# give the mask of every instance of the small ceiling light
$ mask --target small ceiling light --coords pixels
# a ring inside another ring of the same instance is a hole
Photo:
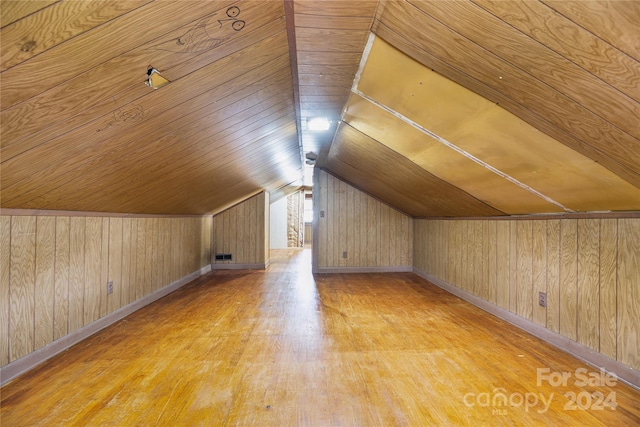
[[[307,119],[307,126],[308,130],[315,131],[325,131],[329,129],[331,124],[330,120],[324,117],[315,117],[317,118]]]
[[[157,89],[169,83],[170,81],[161,76],[159,71],[153,67],[149,67],[147,73],[148,78],[145,83],[148,86]]]

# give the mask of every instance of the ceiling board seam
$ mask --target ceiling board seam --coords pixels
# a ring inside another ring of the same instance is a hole
[[[501,21],[514,30],[554,53],[556,55],[573,64],[585,72],[590,74],[600,81],[614,90],[636,102],[640,101],[600,75],[599,73],[595,73],[579,63],[575,59],[560,52],[553,47],[526,32],[521,30],[512,23],[507,21],[482,5],[477,3],[477,0],[471,0],[474,5]],[[635,58],[617,48],[574,21],[560,13],[546,4],[542,3],[544,7],[548,8],[558,15],[563,17],[576,26],[580,28],[613,49],[617,50],[622,56],[626,57],[635,62],[639,62]]]
[[[439,142],[494,173],[531,193],[556,206],[567,212],[574,212],[573,210],[566,207],[560,203],[543,194],[505,173],[492,166],[455,145],[444,138],[434,133],[400,113],[381,103],[363,93],[355,87],[352,90],[352,92],[362,97],[368,101],[398,118],[408,124]]]
[[[412,160],[406,157],[401,153],[395,150],[376,139],[368,135],[359,129],[346,122],[341,124],[370,139],[381,146],[406,159],[417,167],[437,180],[456,189],[480,203],[492,209],[505,215],[509,215],[508,213],[493,205],[488,201],[481,199],[461,188],[423,168]],[[357,170],[365,171],[364,170],[355,165],[342,160],[339,161],[348,165]],[[336,158],[340,157],[336,154]]]
[[[61,2],[61,0],[57,0],[59,1],[52,2],[52,3],[32,12],[19,18],[4,25],[0,27],[0,30],[10,26],[27,18],[42,11],[55,5],[56,4]]]
[[[21,61],[9,67],[2,69],[2,72],[9,70],[26,62],[34,59],[50,50],[55,48],[61,44],[66,43],[88,32],[101,27],[112,21],[135,11],[148,5],[155,0],[151,0],[146,3],[140,5],[120,15],[113,16],[108,20],[72,36],[68,39],[64,39],[32,56]],[[60,0],[21,18],[5,26],[0,28],[2,30],[18,23],[19,22],[52,7],[62,2]]]
[[[298,58],[296,35],[295,17],[294,0],[284,0],[284,6],[286,27],[288,43],[293,93],[294,108],[296,117],[296,130],[300,155],[301,167],[305,161],[304,154],[304,148],[302,134],[302,123],[299,82],[298,67],[297,56]]]
[[[356,74],[355,74],[351,90],[357,90],[364,68],[366,64],[376,37],[374,33],[370,32],[365,46],[362,55]],[[342,119],[344,115],[345,109],[341,118]]]
[[[186,27],[193,23],[200,21],[202,17],[199,18],[172,29],[168,29],[160,35],[141,44],[104,59],[99,63],[93,64],[91,68],[83,70],[68,76],[49,87],[37,93],[12,104],[8,106],[2,106],[1,112],[7,110],[39,96],[44,93],[63,85],[95,69],[124,56],[143,49],[147,46],[152,46],[160,40],[176,31],[179,28]],[[64,42],[52,47],[32,58],[17,65],[17,67],[30,62],[36,57],[49,52],[55,49],[61,49],[62,47],[71,45],[70,41],[84,37],[89,37],[88,34],[95,35],[96,32],[104,26],[109,24],[116,25],[112,23],[126,17],[131,18],[131,14],[145,8],[154,6],[154,1],[140,6],[124,14],[109,20]],[[214,16],[218,12],[211,12],[204,17]],[[230,4],[235,4],[239,1],[236,1]],[[176,66],[180,65],[181,63],[176,64]]]
[[[596,118],[606,126],[612,127],[638,141],[638,137],[622,126],[615,121],[604,117],[590,106],[582,102],[578,102],[566,89],[558,86],[557,82],[550,81],[540,78],[521,65],[504,56],[502,53],[491,50],[453,27],[439,18],[425,11],[409,1],[406,2],[417,11],[426,17],[438,23],[452,33],[479,49],[486,55],[493,58],[518,72],[530,77],[532,82],[544,86],[552,92],[556,93],[558,97],[566,99],[569,104],[575,104],[576,108]],[[634,99],[612,86],[611,87],[634,102]],[[526,37],[531,38],[536,44],[544,45],[536,40],[517,30]],[[573,63],[563,56],[560,56],[568,62]]]
[[[152,92],[133,99],[120,107],[106,113],[91,121],[80,124],[38,144],[23,151],[8,157],[4,155],[0,161],[0,165],[10,160],[61,138],[66,135],[79,130],[102,118],[113,115],[116,111],[125,109],[128,106],[136,105],[137,102],[153,93]],[[194,99],[209,93],[212,93],[230,82],[245,76],[255,69],[262,67],[263,65],[255,67],[248,71],[223,82],[180,103],[174,105],[159,113],[159,115],[188,103]],[[162,127],[168,126],[176,122],[180,122],[181,126],[186,126],[192,122],[184,122],[186,116],[180,116],[168,122],[163,122]],[[209,103],[191,112],[192,113],[208,108],[213,103],[217,103],[221,100],[232,96],[235,94],[228,94],[221,98],[215,99]],[[260,92],[262,89],[257,88],[256,92],[252,92],[244,97],[232,103],[231,106]],[[258,84],[268,79],[278,75],[280,68],[259,81],[254,84]],[[276,58],[268,62],[267,64],[275,63],[287,54],[283,53]],[[118,134],[110,136],[112,139],[128,130],[123,128]],[[280,79],[278,81],[267,85],[266,88],[279,83]],[[19,142],[27,138],[23,136],[18,139]],[[225,106],[220,109],[228,108],[230,106]],[[79,116],[75,115],[72,118]]]
[[[237,138],[231,140],[225,144],[216,146],[211,148],[212,149],[206,152],[207,153],[202,153],[203,155],[210,154],[212,151],[220,149],[223,147],[225,147],[235,141],[238,137],[235,137]],[[269,116],[273,116],[282,111],[288,110],[288,107],[285,107],[278,110],[271,114]],[[226,131],[228,129],[224,128],[226,129],[220,129],[213,135],[218,135],[218,134]],[[72,174],[73,170],[63,174],[62,176],[72,176]],[[254,107],[248,107],[243,110],[239,113],[249,110]],[[278,95],[275,95],[270,97],[267,99],[272,99],[276,97]],[[36,200],[34,199],[30,199],[29,201]],[[204,138],[200,141],[204,141],[205,139]],[[224,119],[219,120],[222,122],[223,120]],[[247,98],[246,96],[245,98],[241,98],[243,99]],[[230,126],[231,128],[235,126]],[[225,151],[225,153],[227,153],[228,154],[229,153]],[[111,194],[109,193],[104,193],[107,194]],[[266,99],[265,101],[262,102],[266,102]],[[280,117],[284,117],[284,114],[283,116]],[[179,158],[182,159],[182,157]]]
[[[616,45],[612,44],[611,42],[599,35],[595,33],[590,29],[586,27],[566,14],[560,11],[556,8],[552,6],[553,3],[546,0],[539,0],[542,4],[552,10],[559,15],[566,19],[590,34],[595,38],[599,39],[604,43],[610,46],[614,49],[636,61],[640,61],[640,58],[636,58],[631,54],[622,49]]]
[[[416,44],[409,40],[405,40],[406,44],[430,59],[434,64],[425,64],[415,56],[400,49],[404,53],[434,71],[466,87],[469,87],[457,80],[462,76],[472,81],[477,85],[482,87],[482,91],[475,92],[505,109],[555,139],[561,141],[570,148],[601,164],[610,171],[634,186],[638,187],[637,183],[640,178],[638,174],[628,166],[596,146],[581,138],[569,133],[569,131],[550,121],[533,110],[508,96],[500,92],[463,70],[443,60],[427,51],[421,46]],[[400,39],[402,36],[385,24],[378,21],[378,27]],[[519,109],[528,113],[530,117],[526,119],[512,110]],[[542,123],[542,126],[533,124],[537,122]],[[561,137],[553,136],[561,133]],[[451,77],[452,72],[457,78]]]

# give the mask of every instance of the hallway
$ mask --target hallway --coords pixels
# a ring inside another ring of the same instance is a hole
[[[640,392],[589,366],[411,274],[338,274],[312,275],[310,249],[273,250],[268,271],[217,271],[207,274],[98,333],[2,388],[0,420],[4,426],[106,425],[110,426],[149,425],[331,426],[464,425],[640,425]],[[591,374],[590,384],[580,385],[582,377]],[[559,376],[565,375],[564,383],[553,382]]]

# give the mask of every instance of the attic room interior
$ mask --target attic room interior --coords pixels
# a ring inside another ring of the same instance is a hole
[[[0,0],[0,425],[254,425],[258,426],[399,425],[640,425],[640,0],[184,0]]]

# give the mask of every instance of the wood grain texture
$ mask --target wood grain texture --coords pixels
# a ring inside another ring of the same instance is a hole
[[[418,55],[422,63],[449,78],[494,101],[538,128],[574,149],[604,165],[637,185],[637,159],[632,160],[636,155],[632,147],[637,145],[637,138],[600,117],[595,117],[593,112],[516,67],[503,60],[497,55],[462,37],[455,31],[407,2],[389,2],[385,8],[375,32],[383,38],[395,37],[394,45],[400,44],[402,50]],[[419,7],[445,7],[463,2],[422,2]],[[617,140],[615,145],[602,145],[601,140]],[[598,109],[599,114],[604,114],[603,109],[608,109],[607,105],[601,105]],[[446,23],[457,27],[458,22]],[[566,120],[568,116],[581,119]],[[605,90],[609,85],[600,85]],[[629,116],[623,120],[634,120]],[[625,170],[632,172],[630,176]],[[609,110],[609,114],[616,114]]]
[[[448,21],[449,28],[490,52],[505,63],[509,63],[527,72],[541,82],[548,85],[563,96],[576,102],[584,109],[581,115],[588,117],[590,112],[595,111],[608,122],[638,138],[640,135],[635,118],[640,115],[640,104],[631,97],[621,96],[619,91],[607,84],[603,84],[599,78],[524,34],[514,31],[512,26],[468,1],[445,2],[413,1],[415,5],[422,11],[437,20],[442,21],[448,16],[456,16],[460,19]],[[607,122],[600,126],[609,126]],[[640,88],[636,94],[640,94]]]
[[[115,67],[123,74],[130,74],[130,66],[122,59],[114,64],[104,64],[102,69],[94,70],[92,75],[85,76],[78,81],[74,80],[52,91],[47,91],[25,104],[21,104],[2,113],[2,117],[9,123],[6,127],[10,139],[3,142],[3,157],[8,158],[46,143],[54,143],[59,136],[74,131],[69,136],[89,135],[94,139],[109,138],[130,130],[148,132],[156,127],[144,118],[152,118],[154,113],[162,113],[166,125],[166,116],[170,115],[173,121],[214,101],[206,96],[211,89],[228,82],[228,75],[224,71],[240,55],[236,53],[232,55],[223,55],[218,64],[203,67],[218,76],[219,81],[210,83],[198,92],[192,92],[192,86],[183,81],[174,86],[181,86],[173,103],[164,101],[156,94],[154,103],[148,96],[148,88],[131,85],[129,79],[122,77],[121,87],[113,88],[119,92],[118,101],[105,102],[105,94],[98,90],[90,91],[92,81],[111,67]],[[191,66],[181,71],[186,75],[195,73],[195,78],[202,78],[203,71]],[[242,80],[255,79],[251,72],[252,67],[247,67],[244,73],[232,75]],[[43,110],[54,110],[43,128],[42,111],[33,110],[37,105]],[[217,110],[211,108],[199,111],[199,114],[208,114]],[[171,107],[181,104],[188,100],[191,101],[173,112]],[[88,117],[100,118],[94,125],[87,122]],[[56,108],[63,100],[69,104],[65,109]],[[140,49],[136,56],[143,56],[148,49]],[[165,90],[167,96],[173,95],[173,90]],[[223,94],[218,91],[217,98],[224,98]],[[136,62],[136,58],[126,58],[131,61]],[[31,127],[35,132],[28,132]],[[155,104],[156,109],[149,107]],[[146,46],[152,50],[154,46]],[[171,78],[179,78],[180,74]]]
[[[532,221],[516,221],[517,257],[516,314],[529,320],[533,320],[533,263],[534,245]]]
[[[560,229],[560,298],[559,302],[560,308],[560,320],[559,329],[561,334],[575,341],[577,340],[577,267],[578,263],[577,259],[578,253],[577,243],[578,227],[577,220],[568,219],[566,220],[561,220]]]
[[[127,253],[126,248],[129,252],[129,288],[127,294],[128,295],[127,299],[129,303],[136,300],[136,292],[137,256],[137,240],[138,218],[130,218],[130,237],[128,245],[125,244],[125,249],[122,254]],[[181,260],[178,249],[178,244],[174,248],[173,259],[177,260]],[[176,278],[179,272],[175,271],[175,276]],[[179,241],[179,235],[176,234],[176,237]],[[180,223],[175,220],[176,225]]]
[[[470,274],[468,250],[467,240],[469,225],[469,221],[463,221],[461,225],[460,236],[460,241],[462,245],[458,246],[460,254],[461,262],[461,268],[462,270],[460,274],[461,284],[462,289],[468,289],[470,280]]]
[[[30,65],[33,61],[46,62],[50,51],[62,52],[68,43],[77,48],[92,39],[88,34],[103,33],[105,27],[130,24],[129,35],[137,34],[132,21],[153,22],[159,32],[136,37],[128,50],[111,49],[111,56],[96,64],[86,62],[88,68],[51,87],[42,87],[37,95],[3,112],[3,160],[21,163],[37,151],[58,147],[50,154],[63,156],[56,171],[41,163],[32,167],[45,174],[52,173],[57,177],[36,182],[29,190],[23,181],[13,201],[21,206],[31,203],[50,209],[63,205],[80,204],[74,210],[96,211],[105,209],[105,199],[109,198],[112,212],[185,212],[197,209],[209,212],[255,193],[263,188],[274,189],[297,179],[301,173],[300,152],[296,137],[289,57],[281,2],[238,2],[246,28],[234,31],[230,22],[218,23],[216,18],[227,13],[229,5],[222,2],[204,2],[200,8],[181,5],[146,5],[59,45],[13,68]],[[208,25],[220,43],[213,48],[176,53],[175,40],[195,32],[199,24]],[[173,82],[162,91],[152,92],[142,84],[145,74],[135,70],[147,68],[152,53],[153,60],[163,64],[162,73]],[[21,182],[20,169],[4,164],[3,190],[7,190],[14,178]],[[4,191],[3,204],[10,203],[10,191]],[[107,39],[118,36],[119,30],[108,33]],[[238,166],[246,167],[247,173],[238,174]],[[77,186],[79,172],[85,185]],[[83,141],[79,144],[68,144],[70,140]],[[171,13],[181,11],[178,20]],[[137,144],[143,138],[151,144]],[[214,139],[221,144],[203,143]],[[85,144],[78,152],[72,147]],[[192,171],[188,179],[183,170]],[[153,193],[161,187],[163,195]],[[269,137],[269,145],[260,140]],[[90,186],[95,191],[83,193]],[[185,180],[192,180],[185,188]],[[109,182],[111,178],[122,183]]]
[[[133,283],[134,300],[141,298],[144,294],[147,287],[145,279],[145,265],[146,259],[145,259],[148,237],[146,231],[149,218],[139,218],[136,223],[135,256],[136,263],[135,272],[135,279]]]
[[[341,164],[325,162],[371,30],[430,69],[487,98],[494,112],[504,107],[535,128],[528,135],[549,135],[623,178],[609,192],[592,188],[587,178],[568,193],[579,206],[561,203],[573,210],[626,210],[639,199],[631,185],[640,186],[637,119],[639,108],[635,23],[640,12],[633,2],[604,2],[584,3],[462,1],[458,2],[398,1],[236,1],[169,2],[165,1],[18,2],[4,1],[0,32],[1,109],[2,206],[11,208],[146,214],[214,214],[260,191],[275,191],[301,179],[305,152],[319,153],[319,164],[344,180],[412,216],[475,215],[473,211],[508,210],[469,189],[491,189],[517,207],[517,201],[488,184],[476,182],[469,168],[448,168],[468,176],[469,188],[431,179],[402,156],[366,149]],[[527,176],[552,181],[545,191],[559,191],[542,164],[532,168],[528,157],[514,162],[508,152],[495,157],[514,170],[531,172]],[[329,133],[319,134],[303,129],[307,118],[326,113],[335,122]],[[171,82],[158,91],[143,85],[148,67],[155,67]],[[392,77],[383,82],[401,102],[423,97],[416,90],[400,94]],[[362,264],[362,240],[346,238],[354,243],[352,255],[344,262]],[[160,271],[145,271],[143,289],[158,287]],[[487,142],[498,140],[505,122],[497,119],[498,128],[485,133]],[[153,246],[141,266],[164,256]],[[390,170],[379,181],[394,183],[387,189],[371,175],[377,170]],[[416,102],[421,108],[439,104],[438,98],[426,97]],[[148,239],[164,240],[156,223]],[[471,137],[473,144],[491,157],[492,150]],[[360,233],[361,218],[353,214],[357,227],[346,232]],[[108,265],[102,262],[100,282],[108,276]],[[440,273],[451,274],[437,258]],[[403,255],[393,248],[389,253],[390,259]],[[100,316],[108,312],[108,305],[100,304]],[[602,181],[613,182],[615,177],[603,174]],[[474,126],[457,126],[462,133]],[[595,193],[612,197],[604,202]],[[390,223],[390,230],[405,223]]]
[[[510,271],[509,267],[510,239],[510,225],[509,221],[496,221],[496,256],[497,260],[496,293],[496,304],[504,309],[509,310],[509,293]]]
[[[2,389],[1,413],[3,424],[51,425],[64,418],[69,423],[87,425],[195,425],[302,425],[306,426],[353,425],[495,425],[496,415],[482,407],[466,407],[463,398],[467,393],[489,393],[498,386],[518,390],[533,390],[546,396],[559,390],[545,382],[536,385],[536,369],[549,367],[552,372],[574,372],[580,368],[598,374],[597,370],[519,329],[456,298],[410,273],[313,275],[309,268],[309,251],[278,251],[270,268],[263,272],[216,272],[199,279],[104,330]],[[581,386],[571,379],[561,392],[616,394],[617,410],[564,411],[564,401],[552,404],[544,414],[540,403],[529,410],[510,406],[505,423],[539,425],[637,425],[640,418],[640,392],[620,381],[614,386]]]
[[[81,74],[96,67],[112,58],[130,51],[136,47],[158,38],[171,30],[193,21],[207,12],[211,13],[220,8],[220,3],[214,2],[202,3],[200,8],[193,8],[186,4],[161,2],[148,4],[133,11],[110,21],[93,31],[89,31],[78,36],[70,43],[63,43],[39,55],[33,60],[7,70],[3,75],[12,84],[4,86],[1,98],[3,108],[7,108]],[[95,49],[88,56],[84,49],[88,46],[100,46],[100,41],[105,38],[109,40],[119,40],[107,49]],[[141,24],[148,19],[157,19],[156,25],[148,27]],[[60,57],[68,58],[63,67],[59,62]],[[50,73],[55,70],[55,74]]]
[[[265,220],[265,200],[265,193],[259,193],[213,217],[212,224],[213,229],[212,244],[212,264],[241,264],[264,265],[268,258],[268,250],[265,252],[265,229],[270,225]],[[232,260],[215,260],[215,254],[232,254]]]
[[[599,345],[599,305],[600,297],[599,292],[600,268],[599,261],[600,219],[588,219],[578,222],[578,267],[577,276],[578,280],[577,331],[577,341],[599,352]]]
[[[105,298],[106,302],[106,312],[110,313],[116,310],[122,306],[122,294],[124,290],[123,281],[124,274],[123,261],[123,218],[109,218],[108,253],[108,277],[107,281],[113,282],[113,294],[107,294]],[[159,266],[164,266],[164,263],[160,263]],[[171,260],[166,260],[167,264]]]
[[[510,279],[509,284],[509,311],[513,313],[517,313],[518,290],[519,278],[517,248],[518,248],[517,229],[517,222],[510,219],[509,224],[510,225],[509,232],[509,275]]]
[[[599,270],[599,351],[613,359],[617,359],[617,341],[616,337],[617,323],[617,260],[618,238],[618,220],[614,219],[600,219]]]
[[[34,314],[35,304],[36,246],[36,217],[30,216],[24,217],[13,217],[11,221],[11,249],[10,257],[11,261],[10,272],[11,283],[10,292],[10,305],[9,324],[10,330],[9,339],[10,351],[9,358],[11,362],[26,355],[34,350],[35,334]]]
[[[483,281],[482,269],[483,267],[484,257],[482,243],[483,240],[482,229],[483,222],[479,221],[471,221],[470,224],[472,228],[472,235],[470,231],[470,238],[472,243],[470,246],[471,251],[470,254],[470,267],[474,273],[470,276],[472,279],[471,286],[471,290],[474,295],[479,296],[481,295],[481,289]]]
[[[69,290],[70,268],[70,217],[56,217],[55,264],[55,292],[53,304],[54,306],[54,341],[64,336],[68,333],[69,325]]]
[[[82,173],[84,177],[87,174],[98,174],[101,178],[96,180],[94,189],[102,189],[108,194],[116,200],[122,200],[121,210],[125,211],[129,211],[133,208],[127,204],[140,204],[142,201],[154,204],[158,204],[158,198],[153,198],[153,193],[149,193],[150,181],[154,182],[153,187],[160,182],[166,183],[165,192],[169,191],[174,194],[171,190],[175,187],[181,187],[183,184],[175,179],[176,168],[186,167],[203,173],[202,168],[209,168],[211,172],[219,173],[221,182],[234,179],[238,181],[236,176],[239,172],[236,167],[238,162],[242,160],[251,171],[252,162],[248,162],[250,158],[259,155],[261,150],[271,150],[275,154],[280,154],[284,147],[290,147],[286,144],[275,144],[275,142],[270,144],[263,144],[255,141],[245,148],[252,146],[256,149],[256,153],[251,157],[241,156],[240,147],[228,143],[221,146],[203,143],[206,139],[198,139],[198,144],[203,144],[202,147],[206,149],[206,153],[210,156],[209,160],[203,151],[200,156],[194,156],[194,146],[185,151],[183,144],[169,144],[167,147],[167,142],[176,142],[174,141],[167,141],[161,138],[141,151],[141,146],[135,142],[135,133],[139,132],[148,133],[147,137],[156,134],[163,128],[153,130],[154,122],[161,126],[176,119],[170,113],[182,115],[190,112],[183,107],[179,108],[175,107],[170,109],[169,113],[158,116],[145,121],[146,126],[140,126],[136,127],[136,132],[131,134],[124,134],[120,133],[128,126],[134,126],[131,124],[123,124],[123,126],[116,126],[109,132],[101,132],[98,139],[106,137],[106,133],[115,132],[119,132],[122,138],[112,138],[107,145],[95,146],[104,154],[109,154],[119,156],[118,164],[123,168],[121,172],[111,167],[111,171],[100,171],[108,162],[103,162],[97,163],[91,160],[95,154],[84,150],[84,155],[79,152],[73,158],[74,168],[56,180],[51,180],[46,187],[40,186],[38,190],[34,188],[33,191],[41,191],[47,190],[49,193],[56,188],[73,183],[76,179],[75,174]],[[225,71],[225,65],[240,57],[245,58],[252,58],[245,61],[253,62],[253,66],[246,64],[249,68],[255,67],[266,56],[270,54],[269,50],[263,51],[267,53],[253,55],[246,52],[245,56],[232,55],[215,64],[215,68],[220,71],[212,70],[207,71],[219,74],[223,72],[232,79],[232,75]],[[153,167],[144,171],[139,170],[144,164],[143,159],[152,160],[147,156],[155,149],[163,151],[169,147],[180,151],[176,152],[166,153],[171,156],[171,160],[166,162],[162,162],[162,167],[158,167],[158,158],[153,159]],[[118,179],[131,179],[139,184],[135,191],[140,193],[135,202],[131,200],[132,192],[131,188],[108,184],[104,176],[111,176],[116,177],[116,171]],[[178,100],[176,99],[169,101],[169,97],[173,94],[179,94],[185,102],[189,97],[198,95],[192,90],[182,90],[177,86],[172,86],[170,91],[168,87],[163,93],[165,94],[165,103],[170,103],[173,107]],[[201,180],[190,185],[190,193],[183,191],[174,197],[183,198],[195,191],[200,191],[199,187],[203,187],[201,190],[211,194],[211,187],[212,177],[210,176],[208,180]],[[254,134],[259,135],[260,131],[255,129],[247,124],[247,127],[236,127],[224,132],[235,131],[230,135],[231,142],[235,140],[234,134],[238,134],[242,135],[250,131]],[[132,150],[127,157],[123,159],[114,149],[118,147],[121,143],[131,146]],[[91,194],[81,194],[83,190],[79,188],[76,196],[78,201],[82,200],[86,203],[90,202],[95,196],[95,191]],[[258,120],[257,124],[265,126],[268,123],[258,114],[256,114],[259,110],[252,113]],[[55,201],[55,190],[49,197],[49,208],[53,208]],[[163,198],[163,204],[165,208],[172,205],[175,201],[166,199],[166,194]],[[58,153],[69,161],[74,153],[68,151],[65,153]],[[232,94],[235,90],[232,85],[223,86],[223,90]],[[27,191],[20,197],[24,200],[32,197],[32,192]],[[211,169],[212,165],[211,161],[216,161],[224,160],[217,168]],[[51,173],[60,174],[54,170],[49,168],[49,170],[42,170],[41,173],[46,174]],[[281,56],[276,64],[278,69],[286,58]],[[56,144],[49,143],[43,150],[50,151]],[[150,110],[159,100],[155,100],[152,104],[143,107]],[[229,125],[228,120],[220,123],[225,130]],[[145,180],[135,180],[142,172],[146,178]],[[280,87],[281,97],[286,97],[286,91]],[[21,180],[17,170],[16,173],[12,175],[14,179]],[[93,207],[87,206],[87,210],[92,210],[97,209],[97,205]],[[196,108],[198,103],[190,103],[191,108]],[[273,67],[273,62],[265,64],[265,67]],[[190,132],[185,135],[189,137],[194,130],[190,128]],[[251,105],[251,99],[242,101]],[[223,185],[216,187],[217,191],[221,188],[227,188]],[[278,91],[277,87],[269,89],[272,91]],[[265,159],[264,155],[255,159]],[[64,144],[64,141],[59,140],[58,144]],[[29,152],[27,157],[36,153]],[[113,118],[107,117],[106,121],[112,120]],[[19,203],[18,199],[14,199],[14,203]],[[83,128],[78,131],[82,132],[87,130]],[[179,138],[176,134],[171,139]],[[267,73],[271,76],[273,69]],[[258,48],[255,47],[250,50],[254,51]],[[251,90],[255,91],[254,87],[250,86]],[[211,102],[210,98],[202,97],[206,99]],[[94,144],[98,142],[94,137]],[[133,155],[137,152],[142,158],[137,155]],[[83,168],[78,164],[84,164]],[[223,115],[227,113],[223,110]],[[153,173],[148,172],[153,169]],[[208,110],[201,110],[205,112]],[[129,199],[128,203],[125,202]]]
[[[455,212],[465,216],[501,215],[501,212],[472,197],[468,194],[438,178],[392,150],[347,125],[342,125],[338,131],[328,156],[327,165],[332,173],[350,182],[355,186],[370,194],[415,217],[440,216],[451,216]],[[385,166],[391,164],[403,165],[392,171]],[[373,176],[368,172],[372,170],[380,171]],[[405,184],[411,182],[411,187]],[[362,168],[366,163],[367,169]]]
[[[102,251],[102,218],[86,218],[85,251],[84,293],[84,309],[83,326],[88,324],[96,320],[100,317],[100,302],[102,294],[101,277]]]
[[[548,237],[547,228],[547,222],[543,221],[532,221],[532,237],[533,241],[532,256],[532,276],[533,282],[531,299],[532,301],[532,320],[539,325],[546,326],[547,320],[547,312],[546,307],[540,306],[538,300],[539,296],[539,292],[547,293],[547,273],[548,269],[547,264],[547,241]]]
[[[561,236],[560,227],[561,223],[560,220],[549,220],[547,227],[547,316],[546,327],[556,333],[560,333],[560,270],[561,272],[560,241]]]
[[[638,351],[638,298],[636,294],[638,278],[637,260],[640,220],[633,218],[534,219],[525,218],[514,220],[414,220],[414,268],[440,278],[442,268],[452,265],[451,258],[460,259],[461,273],[446,275],[448,283],[473,294],[473,275],[484,276],[484,265],[492,259],[489,250],[483,251],[479,262],[475,260],[475,239],[477,223],[486,223],[491,237],[491,223],[496,223],[497,281],[497,297],[495,302],[479,294],[481,299],[504,308],[526,319],[530,309],[534,309],[530,320],[550,330],[635,369]],[[538,289],[547,291],[547,307],[538,311]],[[449,260],[444,259],[439,255],[445,251]]]
[[[585,136],[579,136],[571,130],[563,129],[551,120],[533,112],[525,106],[519,103],[503,93],[499,89],[478,83],[477,79],[436,56],[421,46],[429,46],[429,42],[422,45],[411,40],[407,40],[386,25],[381,24],[375,28],[375,34],[390,42],[396,47],[431,69],[496,103],[546,134],[563,143],[572,149],[596,161],[636,187],[640,185],[640,174],[631,162],[623,162],[623,157],[605,155],[597,148],[599,139],[591,137],[590,141],[581,139]]]
[[[35,328],[34,351],[48,344],[54,340],[55,263],[56,221],[56,217],[37,217],[36,226],[36,264],[35,287]]]
[[[85,279],[85,246],[86,224],[86,218],[82,217],[70,217],[70,224],[69,263],[69,303],[68,308],[69,312],[69,325],[68,334],[83,326],[84,322]]]
[[[0,20],[0,27],[4,27],[10,24],[26,17],[59,1],[57,0],[34,0],[30,1],[2,1],[2,12]]]
[[[640,60],[640,43],[635,35],[637,31],[637,19],[640,15],[640,5],[634,1],[611,1],[583,3],[578,1],[557,2],[543,1],[547,6],[557,11],[622,51],[626,53],[636,60]]]
[[[210,232],[211,217],[162,218],[152,217],[129,218],[125,216],[59,216],[51,215],[29,216],[13,216],[1,215],[0,230],[2,234],[2,294],[1,315],[4,320],[0,348],[3,353],[2,366],[29,354],[136,300],[136,295],[143,297],[187,275],[200,271],[202,259],[211,251],[201,243],[201,236]],[[107,278],[114,282],[114,294],[107,295],[106,288]],[[184,232],[171,234],[174,224]],[[144,244],[138,252],[139,235]],[[136,276],[138,272],[143,274],[139,281]],[[180,276],[174,278],[172,272]]]
[[[3,366],[9,362],[10,358],[9,338],[10,334],[10,280],[11,258],[11,217],[3,215],[0,218],[0,366]]]
[[[637,60],[610,45],[578,23],[568,19],[557,11],[553,10],[554,5],[540,2],[531,2],[472,0],[477,4],[532,38],[566,58],[625,93],[637,101],[640,101],[640,78],[634,70],[637,66]]]
[[[618,319],[617,342],[617,360],[635,369],[640,371],[640,303],[640,262],[640,219],[618,219],[618,283],[617,306]]]
[[[101,254],[100,258],[101,264],[99,283],[97,289],[100,295],[100,305],[99,316],[103,317],[109,312],[109,305],[107,291],[107,283],[109,280],[109,271],[110,225],[110,218],[104,217],[102,219]],[[120,247],[115,249],[120,252]]]
[[[321,183],[326,180],[326,186],[317,189],[324,192],[319,197],[319,204],[314,207],[316,215],[320,220],[318,227],[318,238],[327,242],[326,250],[318,254],[318,268],[351,267],[387,267],[412,265],[413,249],[410,243],[412,234],[411,219],[405,215],[351,186],[323,170],[317,170]],[[324,216],[320,217],[319,211],[324,211]],[[343,252],[347,252],[347,258],[343,257]],[[362,246],[364,240],[366,247]]]
[[[110,1],[72,2],[60,2],[28,16],[13,24],[3,28],[0,32],[3,42],[0,51],[1,71],[19,64],[33,57],[82,33],[98,26],[149,2],[149,0],[141,1],[116,2]],[[3,7],[3,15],[5,8],[4,4],[18,2],[4,2]]]

